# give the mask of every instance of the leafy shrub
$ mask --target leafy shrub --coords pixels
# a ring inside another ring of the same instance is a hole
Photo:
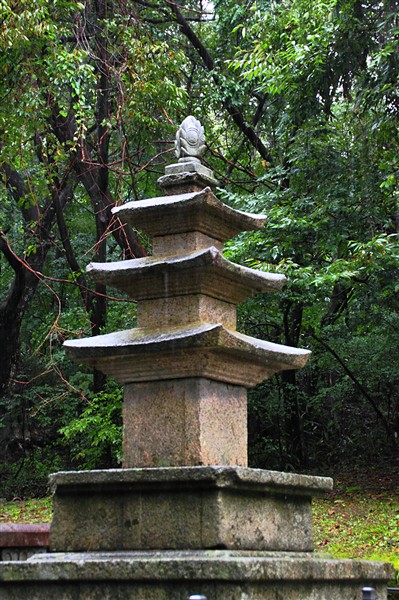
[[[82,414],[60,430],[71,450],[73,458],[79,468],[85,469],[116,466],[121,463],[122,451],[122,410],[123,390],[114,381],[108,381],[105,390],[93,396]]]

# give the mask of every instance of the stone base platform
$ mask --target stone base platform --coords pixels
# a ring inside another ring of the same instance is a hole
[[[50,534],[50,550],[56,552],[117,551],[163,549],[213,549],[293,551],[313,551],[311,498],[332,489],[332,479],[239,467],[205,466],[190,467],[142,468],[78,472],[60,472],[51,476],[54,514]]]
[[[6,562],[0,565],[0,600],[14,600],[24,598],[35,600],[54,598],[58,600],[187,600],[191,594],[202,594],[211,600],[360,600],[362,587],[371,585],[376,589],[378,600],[387,600],[386,582],[392,575],[392,568],[389,564],[364,561],[336,560],[317,558],[307,553],[270,553],[218,550],[214,551],[181,551],[109,553],[76,553],[40,554],[24,563],[18,562]]]

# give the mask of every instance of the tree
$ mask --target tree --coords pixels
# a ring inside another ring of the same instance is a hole
[[[398,72],[396,28],[398,19],[396,3],[363,3],[353,0],[311,4],[300,0],[292,2],[215,3],[214,22],[189,23],[181,6],[173,4],[172,13],[188,45],[186,52],[191,58],[201,94],[208,99],[200,105],[212,121],[216,116],[224,125],[215,127],[214,145],[222,150],[214,154],[214,164],[228,190],[238,183],[242,192],[223,196],[238,207],[267,212],[269,223],[263,234],[244,236],[230,246],[230,256],[258,268],[278,268],[290,275],[290,283],[274,311],[273,328],[277,340],[291,345],[306,344],[318,352],[321,346],[339,364],[379,423],[390,446],[396,449],[398,398],[381,408],[373,393],[358,378],[331,344],[332,325],[346,325],[354,314],[367,320],[367,313],[357,309],[370,294],[378,304],[382,293],[396,312],[394,279],[397,272],[397,160],[394,155],[398,144],[397,127],[398,107],[395,83]],[[304,373],[284,372],[278,394],[283,407],[280,427],[283,431],[284,453],[291,467],[302,467],[311,461],[308,428],[314,424],[309,395],[315,396],[320,372],[315,368]],[[397,381],[397,369],[393,363],[390,374]],[[223,177],[222,162],[228,163],[227,177]],[[249,320],[254,321],[254,306],[250,304]],[[190,78],[190,95],[195,98],[195,87]],[[353,335],[353,330],[348,327],[346,335]]]
[[[393,281],[398,265],[397,224],[396,159],[390,160],[397,143],[397,103],[392,85],[398,70],[396,57],[397,41],[391,31],[398,19],[394,3],[379,4],[354,2],[309,4],[298,1],[289,4],[280,3],[266,13],[257,5],[254,9],[254,19],[249,28],[254,40],[250,48],[239,51],[230,65],[255,84],[257,91],[268,96],[274,124],[268,134],[273,143],[273,159],[263,180],[279,185],[264,194],[260,193],[258,202],[268,209],[273,236],[255,242],[260,262],[277,260],[291,276],[291,283],[280,307],[284,316],[280,329],[284,340],[295,344],[300,338],[320,352],[320,346],[333,357],[365,402],[374,412],[390,445],[396,448],[398,399],[381,406],[374,393],[356,377],[353,357],[343,357],[333,344],[337,326],[347,328],[346,336],[356,333],[349,325],[352,319],[369,319],[369,314],[358,309],[370,295],[376,303],[382,302],[379,293],[390,299],[393,311],[397,312]],[[286,373],[282,396],[286,429],[285,447],[291,463],[297,467],[306,463],[306,425],[311,423],[309,394],[302,395],[309,385],[302,374]],[[320,369],[313,369],[312,379],[320,377]],[[390,374],[396,379],[395,365],[391,364]],[[314,398],[316,387],[314,382],[309,387]]]
[[[37,277],[31,271],[42,272],[48,249],[57,242],[80,287],[85,308],[91,317],[93,334],[98,333],[105,322],[105,289],[89,290],[68,231],[66,212],[75,194],[82,191],[90,203],[96,234],[93,259],[106,260],[107,240],[112,233],[126,258],[143,255],[145,251],[137,236],[111,215],[111,209],[136,182],[142,170],[141,158],[147,159],[151,150],[151,135],[147,139],[150,148],[143,150],[141,136],[145,135],[144,126],[138,134],[133,134],[135,123],[143,117],[144,111],[131,114],[138,105],[137,95],[150,104],[147,116],[148,124],[156,130],[160,114],[176,101],[176,96],[166,99],[166,94],[174,91],[172,81],[166,82],[164,89],[146,78],[155,77],[154,68],[146,62],[147,55],[168,54],[162,43],[151,39],[148,29],[141,25],[137,15],[128,13],[124,2],[33,2],[25,1],[16,8],[10,2],[3,7],[3,30],[2,43],[5,50],[2,67],[5,74],[2,83],[2,165],[3,181],[20,214],[21,226],[28,230],[28,240],[24,250],[30,257],[26,264],[16,256],[23,248],[13,249],[12,239],[7,239],[7,225],[4,223],[1,249],[8,264],[15,272],[18,267],[21,277],[10,286],[27,288],[26,295],[17,311],[16,290],[10,288],[10,297],[3,309],[2,327],[7,328],[11,322],[14,333],[7,332],[14,340],[4,351],[10,354],[3,359],[0,382],[2,391],[7,387],[18,344],[18,326],[37,284]],[[157,111],[151,113],[159,93]],[[58,233],[52,233],[57,223]],[[32,273],[26,278],[26,269]]]
[[[128,193],[137,197],[139,180],[143,191],[152,185],[156,174],[148,177],[152,167],[166,150],[158,141],[170,126],[165,116],[172,107],[179,107],[185,94],[176,83],[179,57],[172,56],[164,42],[152,35],[150,27],[141,22],[139,14],[130,10],[123,1],[84,2],[27,0],[21,3],[5,2],[1,6],[2,33],[0,126],[3,211],[0,217],[0,247],[2,259],[2,296],[0,306],[0,331],[6,343],[2,345],[0,367],[0,394],[3,408],[0,422],[6,423],[12,397],[22,385],[26,395],[26,377],[21,375],[26,368],[22,363],[23,349],[30,341],[21,338],[21,332],[36,302],[38,286],[44,285],[56,306],[56,314],[39,311],[45,327],[40,327],[51,346],[54,336],[61,340],[64,336],[59,319],[77,299],[73,292],[65,292],[66,286],[78,286],[80,297],[87,320],[82,326],[95,336],[105,327],[107,306],[106,291],[103,286],[91,286],[83,273],[89,249],[94,260],[105,261],[109,252],[116,252],[116,243],[123,257],[141,256],[146,252],[144,240],[112,216],[111,209]],[[151,60],[160,55],[169,78],[159,82],[160,64]],[[105,384],[103,375],[95,372],[94,391],[98,392]],[[84,249],[79,243],[81,225],[88,234]],[[52,372],[63,378],[57,367]]]

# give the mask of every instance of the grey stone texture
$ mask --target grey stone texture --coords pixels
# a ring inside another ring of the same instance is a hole
[[[154,256],[111,263],[91,263],[87,268],[88,274],[97,282],[119,289],[135,300],[162,298],[172,298],[179,296],[201,294],[231,303],[236,305],[259,292],[266,293],[280,290],[286,281],[285,275],[261,272],[232,263],[224,258],[219,250],[212,246],[211,247],[190,253],[158,257]],[[208,317],[212,322],[216,322],[211,311]]]
[[[184,249],[184,253],[188,253],[214,247],[221,252],[223,248],[223,243],[207,235],[197,231],[191,231],[186,233],[182,233],[177,236],[175,234],[167,235],[154,236],[152,246],[153,250],[152,254],[157,257],[164,256],[170,256],[178,254]]]
[[[54,474],[51,481],[54,497],[54,516],[52,524],[50,544],[53,551],[75,551],[110,550],[216,548],[266,550],[309,551],[313,549],[311,517],[311,498],[332,488],[332,479],[237,467],[207,467],[129,469],[83,472],[69,472]]]
[[[197,169],[183,172],[166,174],[160,177],[157,182],[164,191],[167,196],[175,195],[185,193],[200,192],[206,187],[213,189],[219,185],[219,183],[213,176],[209,176],[205,170],[201,170],[201,172],[197,172]]]
[[[0,523],[0,561],[25,560],[29,557],[39,552],[47,552],[49,548],[49,543],[50,525],[46,523],[24,524],[26,523]]]
[[[378,600],[387,600],[385,581],[393,575],[390,565],[365,561],[335,560],[319,558],[303,553],[251,553],[216,550],[217,551],[140,552],[108,554],[104,553],[66,553],[35,556],[26,563],[4,563],[0,567],[0,600],[15,600],[25,598],[40,600],[52,598],[64,600],[187,600],[191,594],[202,594],[211,600],[361,600],[361,589],[372,581],[378,595]]]
[[[259,340],[225,328],[219,324],[200,323],[188,326],[163,329],[140,328],[66,342],[65,346],[70,357],[104,372],[122,383],[176,379],[188,377],[203,377],[249,388],[256,385],[279,371],[300,368],[304,366],[310,355],[310,351]],[[154,430],[159,425],[154,424]]]
[[[206,178],[210,181],[214,181],[217,185],[217,181],[214,179],[212,171],[198,162],[194,162],[192,159],[188,159],[188,160],[170,165],[165,167],[165,176],[176,175],[183,175],[183,176],[187,173],[195,173]]]
[[[130,202],[113,210],[115,215],[154,238],[153,256],[115,263],[91,263],[86,270],[95,281],[116,288],[138,302],[138,328],[65,343],[70,357],[106,373],[125,385],[123,463],[127,467],[137,467],[222,464],[246,466],[247,462],[246,417],[246,389],[254,386],[281,370],[302,367],[310,355],[309,351],[260,341],[236,332],[236,305],[255,294],[278,291],[286,281],[284,275],[261,272],[231,263],[222,256],[222,242],[243,231],[262,228],[266,217],[235,210],[218,200],[209,187],[195,192],[195,185],[189,192],[146,200]],[[178,163],[166,169],[167,176],[186,181],[187,169],[202,177],[211,176],[199,160],[203,128],[194,118],[188,117],[179,131],[177,145],[182,153]]]
[[[179,163],[192,162],[199,164],[201,164],[200,160],[206,151],[204,128],[200,122],[191,115],[188,115],[181,124],[176,134],[175,147],[176,156],[179,160]]]
[[[65,346],[71,358],[104,372],[125,385],[124,420],[124,466],[136,467],[220,464],[247,465],[246,418],[246,388],[252,387],[281,370],[302,367],[310,355],[309,351],[260,341],[236,332],[236,305],[254,294],[280,290],[285,281],[284,275],[261,272],[231,263],[222,256],[222,243],[243,230],[262,228],[266,217],[234,210],[216,198],[209,187],[202,190],[128,203],[113,210],[114,214],[154,238],[153,256],[115,263],[91,263],[87,271],[95,281],[117,288],[139,303],[137,329],[66,342]],[[206,170],[195,156],[187,155],[166,171],[185,180],[187,173],[180,170],[190,168],[202,176]],[[198,122],[190,118],[179,134],[187,150],[201,138]]]
[[[126,384],[123,412],[124,435],[123,452],[123,467],[144,467],[225,464],[247,466],[247,399],[246,388],[201,378],[184,378],[171,380]]]
[[[219,300],[203,294],[193,294],[191,295],[177,296],[173,298],[166,297],[140,301],[137,308],[137,326],[140,328],[154,328],[154,322],[166,329],[170,327],[183,326],[189,323],[206,323],[211,313],[216,322],[221,324],[227,329],[236,330],[236,306],[223,300]]]
[[[49,548],[24,546],[19,547],[0,548],[0,561],[25,561],[32,556],[39,553],[43,553],[48,552]],[[1,580],[0,582],[0,588],[1,586]]]
[[[144,200],[128,202],[122,206],[112,209],[113,213],[122,220],[143,231],[151,237],[165,236],[195,232],[201,233],[221,242],[225,242],[242,231],[262,229],[266,221],[266,217],[232,209],[216,198],[209,187],[196,192],[191,192],[153,198]],[[186,249],[183,244],[185,238],[179,238],[179,252],[184,253]]]

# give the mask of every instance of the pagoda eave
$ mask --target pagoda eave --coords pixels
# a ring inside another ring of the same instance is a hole
[[[137,328],[137,329],[66,342],[66,350],[73,360],[82,362],[107,374],[123,384],[137,382],[200,377],[251,388],[279,371],[300,368],[304,366],[310,356],[310,351],[267,342],[228,330],[220,325],[201,324],[191,327],[177,328],[161,333]]]
[[[237,304],[259,292],[266,293],[280,290],[286,281],[285,275],[279,274],[262,272],[235,264],[224,258],[216,248],[212,247],[188,254],[157,258],[151,257],[108,263],[90,263],[87,268],[87,272],[94,281],[113,287],[128,294],[132,298],[137,301],[147,299],[196,294],[204,294],[233,304]]]
[[[266,221],[266,216],[248,213],[231,208],[216,198],[209,187],[200,191],[153,198],[139,201],[133,201],[112,209],[113,214],[151,236],[164,236],[174,234],[186,233],[192,231],[199,231],[217,240],[225,241],[244,231],[261,229]]]

